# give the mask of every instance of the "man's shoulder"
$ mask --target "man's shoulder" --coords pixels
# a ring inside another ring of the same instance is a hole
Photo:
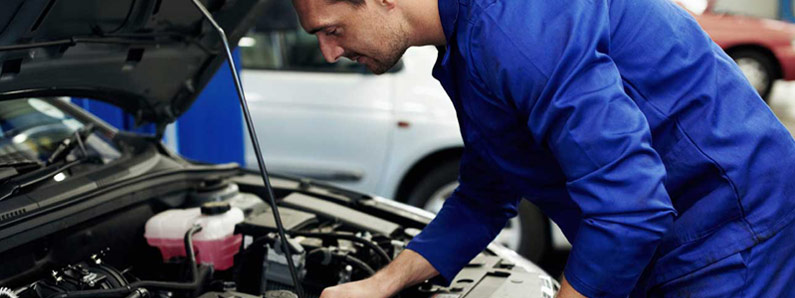
[[[600,1],[603,6],[610,6],[610,1],[576,0],[565,1],[509,0],[458,0],[461,15],[464,19],[473,22],[485,17],[489,18],[498,15],[507,13],[513,15],[519,16],[523,19],[533,19],[556,18],[564,15],[569,11],[581,13],[583,11],[576,11],[585,6],[598,6]],[[506,18],[501,20],[508,21]]]
[[[506,0],[459,0],[460,5],[457,35],[464,48],[471,46],[477,49],[490,50],[498,52],[515,52],[513,58],[520,55],[522,60],[535,57],[549,59],[548,55],[557,53],[562,45],[569,39],[569,32],[565,32],[569,26],[565,20],[577,17],[577,12],[565,12],[571,7],[557,2],[570,2],[568,1],[528,1]],[[570,0],[575,3],[588,0]]]
[[[467,62],[472,64],[479,77],[492,87],[496,88],[495,82],[491,82],[506,71],[511,72],[520,71],[526,75],[531,74],[538,79],[544,79],[553,67],[556,60],[551,55],[555,54],[546,43],[543,22],[539,21],[542,17],[527,2],[543,2],[540,1],[489,0],[459,0],[461,5],[456,43]]]
[[[489,17],[489,10],[496,5],[501,6],[507,5],[512,6],[516,4],[510,3],[513,1],[497,0],[458,0],[459,5],[460,9],[460,13],[459,17],[466,21],[470,23],[474,23],[481,19],[485,17]],[[522,1],[515,1],[518,2],[524,2]]]

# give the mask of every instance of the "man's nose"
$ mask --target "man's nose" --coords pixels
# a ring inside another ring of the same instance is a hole
[[[318,39],[320,46],[321,51],[324,57],[327,62],[332,63],[336,62],[344,53],[344,49],[335,42],[328,37],[321,33],[318,35]]]

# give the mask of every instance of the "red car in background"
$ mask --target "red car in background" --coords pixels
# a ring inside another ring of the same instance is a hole
[[[735,14],[714,12],[715,1],[697,0],[677,0],[678,3],[690,11],[702,27],[718,45],[719,45],[734,59],[750,82],[763,98],[767,99],[770,94],[774,81],[781,79],[790,81],[795,79],[795,25],[781,21],[744,16]],[[754,5],[752,1],[748,1],[749,5]]]

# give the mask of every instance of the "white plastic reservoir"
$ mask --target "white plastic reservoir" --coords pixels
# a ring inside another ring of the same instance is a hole
[[[186,256],[184,244],[184,235],[194,224],[198,224],[202,227],[201,231],[193,236],[193,242],[196,253],[197,263],[213,265],[216,270],[225,270],[234,266],[234,256],[239,250],[243,237],[239,234],[234,234],[235,225],[244,220],[244,213],[238,208],[232,207],[226,202],[212,202],[203,204],[201,208],[175,209],[162,212],[154,216],[147,221],[144,235],[149,245],[159,248],[165,261],[177,256]]]

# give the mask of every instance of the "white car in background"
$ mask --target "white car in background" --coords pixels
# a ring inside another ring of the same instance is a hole
[[[458,165],[463,145],[453,105],[440,85],[430,74],[438,53],[434,47],[412,48],[406,53],[399,65],[386,74],[378,76],[368,73],[362,66],[345,59],[334,64],[327,63],[322,57],[315,37],[298,28],[276,31],[254,30],[239,42],[243,68],[241,76],[257,130],[268,133],[259,136],[265,160],[271,171],[324,181],[355,190],[398,200],[436,213],[457,185]],[[523,201],[518,218],[514,218],[497,240],[533,261],[537,261],[548,248],[568,248],[569,244],[556,226],[551,224],[533,205]],[[248,167],[256,168],[257,164],[251,145],[246,143],[246,162]]]

